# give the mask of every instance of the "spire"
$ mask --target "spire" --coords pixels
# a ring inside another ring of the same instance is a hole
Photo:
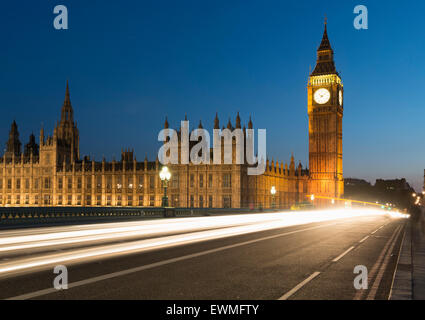
[[[325,17],[324,27],[324,31],[321,43],[318,49],[318,51],[331,50],[332,50],[329,39],[328,40],[327,27],[327,18]]]
[[[295,163],[293,154],[292,152],[290,165],[289,167],[290,175],[293,175],[295,172]]]
[[[73,112],[70,97],[69,83],[67,79],[65,97],[61,111],[61,117],[59,123],[54,130],[54,139],[63,145],[70,149],[69,152],[71,156],[70,161],[79,160],[79,135],[76,122],[74,122]],[[40,146],[42,143],[40,140]]]
[[[70,104],[70,98],[69,87],[69,83],[67,79],[66,88],[66,92],[65,97],[64,104]]]
[[[236,119],[236,128],[239,129],[241,128],[241,121],[240,116],[238,111]]]
[[[167,116],[166,115],[164,127],[166,129],[170,128],[169,127],[169,125]]]
[[[216,115],[214,121],[214,129],[219,129],[219,123],[218,114],[216,111]]]
[[[45,124],[41,123],[40,134],[40,146],[42,146],[44,142],[44,125]]]
[[[9,134],[9,138],[6,144],[6,153],[8,157],[16,156],[16,157],[20,156],[21,152],[21,143],[19,139],[19,134],[17,125],[15,120],[11,123],[11,128]]]
[[[32,132],[29,138],[29,142],[25,145],[24,154],[25,157],[36,156],[39,154],[39,147],[36,143],[35,137],[33,133]]]
[[[73,111],[70,99],[69,84],[67,79],[66,88],[65,97],[61,112],[61,123],[68,122],[74,124],[73,117]]]
[[[253,124],[251,118],[251,116],[250,116],[248,125],[248,129],[253,129]]]
[[[230,117],[227,125],[227,129],[231,130],[232,128],[231,120]]]
[[[302,165],[300,161],[299,164],[297,168],[298,177],[299,176],[303,175],[302,174]]]
[[[203,129],[202,123],[201,120],[200,120],[198,128],[201,129]]]
[[[334,74],[338,75],[335,65],[333,57],[334,53],[329,40],[327,30],[327,18],[325,18],[324,29],[322,40],[319,47],[317,51],[317,60],[316,65],[311,75],[312,76]]]

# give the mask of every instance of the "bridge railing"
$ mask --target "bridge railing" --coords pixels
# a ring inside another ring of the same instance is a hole
[[[72,222],[89,222],[104,221],[150,219],[161,218],[201,216],[205,216],[227,214],[236,214],[266,212],[272,212],[272,210],[254,210],[242,208],[238,209],[210,208],[171,208],[149,207],[2,207],[0,210],[0,225],[23,225],[48,224]]]

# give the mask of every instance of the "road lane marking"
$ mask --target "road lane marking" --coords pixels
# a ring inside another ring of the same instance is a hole
[[[340,255],[331,261],[336,262],[338,261],[352,250],[356,247],[352,246]]]
[[[281,297],[277,300],[286,300],[289,298],[304,286],[315,278],[319,275],[320,275],[320,272],[315,272],[307,278],[296,286]]]
[[[200,252],[179,257],[169,259],[121,271],[107,274],[75,282],[68,285],[69,289],[89,284],[134,273],[158,267],[185,260],[203,256],[209,254],[218,252],[259,242],[273,239],[302,232],[323,228],[344,223],[343,221],[334,223],[287,232],[279,234],[256,239],[221,247]],[[41,290],[5,299],[8,300],[24,300],[33,298],[57,292],[57,290],[53,288],[49,288]]]
[[[373,279],[381,262],[383,259],[387,250],[388,249],[400,226],[398,226],[393,233],[390,238],[386,243],[381,253],[368,276],[368,279]],[[356,300],[360,300],[365,292],[365,290],[358,290],[356,294],[353,299]]]
[[[383,226],[380,226],[380,227],[373,231],[371,234],[372,235],[379,231]]]
[[[370,235],[367,235],[367,236],[363,238],[363,239],[358,242],[361,243],[362,243],[370,237]]]
[[[371,235],[375,234],[376,232],[383,228],[386,224],[385,224],[381,226],[371,233]]]
[[[399,265],[399,263],[403,247],[406,236],[406,229],[404,229],[404,231],[402,239],[400,245],[400,247],[397,259],[396,266],[394,270],[390,291],[388,298],[388,300],[391,300],[393,289],[394,284],[396,275]]]
[[[389,261],[391,257],[393,251],[398,239],[399,235],[401,231],[402,227],[399,227],[397,233],[392,242],[391,246],[387,252],[384,260],[380,268],[377,276],[367,297],[367,300],[374,300],[376,296],[377,292],[382,281],[383,276],[388,267]]]

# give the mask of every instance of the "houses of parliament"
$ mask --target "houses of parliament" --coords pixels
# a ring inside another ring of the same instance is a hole
[[[169,205],[174,207],[247,208],[287,208],[296,203],[308,200],[308,194],[339,198],[343,195],[342,141],[343,85],[335,66],[332,48],[328,40],[326,23],[321,43],[317,51],[317,62],[314,70],[310,73],[307,88],[307,108],[309,120],[309,169],[303,168],[301,163],[296,164],[293,155],[288,165],[278,161],[266,161],[266,168],[264,174],[256,176],[247,174],[248,165],[242,164],[181,164],[170,165],[171,177],[168,187]],[[37,144],[35,135],[31,134],[28,143],[22,148],[16,121],[12,123],[4,155],[0,159],[0,206],[142,206],[146,207],[161,206],[164,189],[159,176],[161,165],[158,161],[137,161],[132,150],[122,150],[120,161],[95,161],[87,157],[80,157],[79,132],[74,117],[74,112],[71,102],[68,82],[59,120],[51,136],[46,136],[42,127]],[[241,129],[242,123],[238,113],[234,124],[235,128]],[[219,128],[219,120],[217,114],[213,126]],[[226,128],[234,129],[230,119]],[[276,194],[272,196],[270,189],[275,186]],[[248,125],[249,130],[254,127],[250,118]]]

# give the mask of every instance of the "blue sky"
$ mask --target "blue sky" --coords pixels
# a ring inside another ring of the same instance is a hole
[[[0,17],[0,35],[3,43],[0,52],[0,100],[2,111],[0,122],[0,144],[6,143],[10,123],[16,118],[23,144],[33,130],[37,137],[42,122],[47,132],[51,132],[60,115],[66,80],[70,81],[71,98],[80,133],[81,153],[100,159],[104,155],[109,159],[119,156],[121,148],[134,147],[138,159],[155,158],[158,148],[157,135],[167,114],[171,126],[176,128],[186,112],[194,127],[202,119],[204,127],[211,128],[216,110],[223,125],[239,111],[244,123],[252,115],[255,128],[267,128],[268,157],[289,162],[291,151],[305,165],[308,159],[308,138],[306,88],[309,66],[314,67],[317,48],[322,37],[324,16],[328,16],[328,33],[335,52],[336,65],[342,77],[345,89],[344,142],[344,176],[368,179],[405,177],[417,188],[422,187],[425,153],[423,124],[425,117],[423,94],[425,55],[424,19],[425,1],[224,1],[220,0],[172,1],[33,1],[3,2]],[[69,29],[60,31],[53,29],[53,7],[59,4],[67,5],[69,13]],[[367,5],[369,12],[369,29],[360,31],[353,28],[353,8],[359,4]]]

